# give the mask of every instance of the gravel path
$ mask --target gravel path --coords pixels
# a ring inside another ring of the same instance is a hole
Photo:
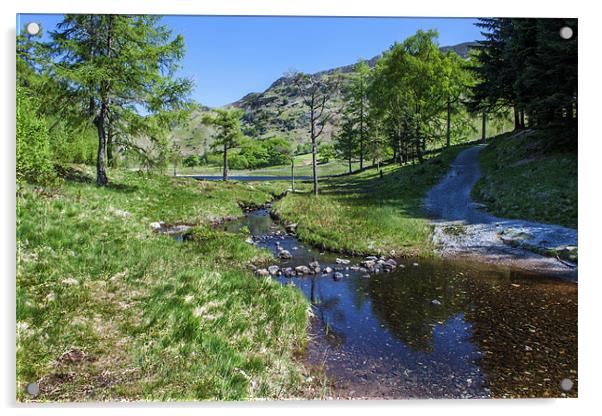
[[[424,202],[425,207],[433,218],[434,230],[434,242],[441,247],[441,253],[447,257],[465,257],[534,272],[556,275],[577,280],[577,266],[570,263],[534,253],[527,249],[572,249],[577,247],[578,238],[577,230],[555,225],[519,220],[514,220],[499,218],[482,211],[483,206],[472,201],[470,197],[471,190],[480,177],[479,154],[484,145],[477,145],[461,152],[454,161],[447,175],[434,187],[428,193]]]

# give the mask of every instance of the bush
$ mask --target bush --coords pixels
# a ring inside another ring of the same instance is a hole
[[[193,167],[199,166],[201,163],[201,162],[198,156],[194,155],[191,155],[184,158],[183,163],[184,166],[192,168]]]
[[[17,87],[17,104],[16,111],[17,115],[16,126],[16,172],[17,182],[26,181],[34,183],[45,184],[52,182],[55,178],[55,174],[53,169],[52,156],[49,140],[48,127],[45,120],[36,114],[36,104],[32,98],[28,97],[22,88]]]
[[[53,121],[54,127],[49,133],[49,139],[54,161],[61,163],[71,163],[95,165],[96,161],[98,141],[96,130],[89,128],[79,131],[69,131],[63,123]]]
[[[249,163],[245,156],[241,154],[232,154],[228,156],[229,169],[240,170],[249,168]]]

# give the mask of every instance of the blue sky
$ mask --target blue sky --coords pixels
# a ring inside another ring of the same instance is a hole
[[[442,47],[481,38],[479,29],[474,26],[476,19],[446,18],[368,18],[302,17],[172,16],[165,16],[162,21],[176,33],[184,35],[186,46],[186,56],[182,62],[180,75],[192,78],[196,85],[191,97],[196,101],[212,107],[224,105],[237,100],[249,92],[261,92],[286,71],[292,69],[310,73],[356,62],[360,58],[368,59],[380,53],[396,41],[402,41],[420,29],[437,29],[440,35],[439,42]],[[61,15],[21,15],[16,17],[19,28],[31,21],[39,22],[45,30],[52,30],[61,19]]]

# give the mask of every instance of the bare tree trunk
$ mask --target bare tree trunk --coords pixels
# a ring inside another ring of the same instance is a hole
[[[514,118],[514,130],[516,131],[520,129],[520,119],[518,107],[515,104],[513,108]]]
[[[227,151],[228,149],[227,144],[224,144],[223,153],[223,180],[226,181],[228,180],[228,164]]]
[[[317,157],[317,143],[316,138],[314,138],[312,133],[312,159],[313,181],[313,189],[314,195],[318,196],[318,190]]]

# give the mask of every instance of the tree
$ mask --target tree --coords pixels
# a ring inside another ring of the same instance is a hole
[[[442,66],[443,72],[443,88],[445,92],[446,120],[446,145],[448,148],[451,144],[452,124],[452,114],[461,112],[463,107],[461,98],[466,98],[469,93],[469,89],[473,82],[470,72],[469,73],[467,63],[455,52],[448,50],[443,56]]]
[[[26,181],[34,183],[46,184],[50,182],[54,179],[54,172],[52,164],[48,131],[48,127],[44,119],[41,119],[36,116],[35,110],[37,106],[34,99],[26,95],[23,87],[17,86],[16,95],[17,100],[16,107],[16,175],[17,182]]]
[[[396,43],[378,60],[369,92],[370,102],[375,108],[374,115],[382,120],[394,151],[394,157],[403,162],[403,155],[409,153],[409,147],[413,147],[415,154],[421,163],[428,141],[434,138],[442,111],[451,94],[451,83],[455,82],[445,69],[451,66],[444,58],[436,43],[437,35],[435,31],[419,31],[415,35],[408,38],[401,44]]]
[[[102,187],[108,184],[105,165],[106,158],[112,158],[112,149],[116,136],[121,138],[120,145],[144,151],[127,139],[143,137],[164,147],[167,143],[164,139],[166,129],[173,120],[184,117],[187,109],[186,97],[192,86],[191,80],[173,77],[184,54],[184,41],[182,35],[172,38],[171,31],[165,26],[159,24],[160,16],[134,15],[65,15],[63,20],[51,34],[54,57],[52,73],[59,83],[61,91],[57,98],[58,109],[61,102],[78,103],[64,108],[77,111],[76,118],[83,122],[88,121],[96,128],[98,137],[97,166],[97,184]]]
[[[485,39],[481,41],[471,69],[478,80],[472,89],[472,98],[468,107],[473,111],[489,112],[502,108],[510,108],[514,110],[515,129],[524,128],[526,118],[530,126],[544,127],[553,124],[569,125],[575,122],[577,114],[577,19],[512,19],[481,19],[477,25],[482,28]],[[562,39],[559,35],[559,29],[564,26],[572,27],[574,36],[570,39]]]
[[[215,127],[217,131],[212,147],[214,149],[222,148],[223,164],[223,181],[228,180],[228,150],[238,147],[244,136],[241,131],[240,119],[244,113],[240,110],[236,109],[231,110],[217,109],[214,115],[206,114],[203,118],[203,123]]]
[[[357,133],[354,127],[354,120],[348,116],[346,112],[344,112],[341,127],[334,138],[334,149],[336,154],[339,158],[347,161],[349,174],[352,172],[352,163],[357,151]]]
[[[368,87],[370,79],[370,67],[361,59],[354,67],[354,70],[350,76],[351,82],[347,93],[344,98],[346,102],[346,108],[347,116],[352,123],[353,128],[356,132],[360,169],[363,169],[366,149],[367,131],[367,115],[369,110],[368,105]]]
[[[309,116],[309,130],[312,149],[313,194],[317,196],[318,191],[317,153],[318,149],[318,145],[317,141],[323,132],[325,126],[332,116],[333,111],[330,107],[330,100],[336,91],[339,84],[339,74],[335,74],[327,77],[321,77],[308,75],[301,73],[294,73],[290,75],[295,86],[303,98],[304,105],[308,108]]]

